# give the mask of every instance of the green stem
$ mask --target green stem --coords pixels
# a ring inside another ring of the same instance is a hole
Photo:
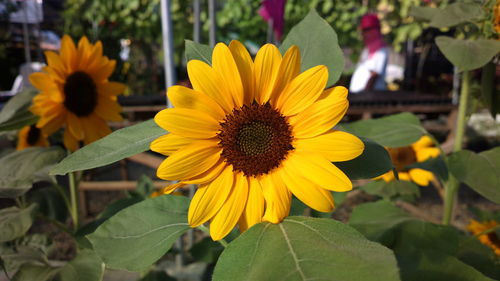
[[[75,233],[78,228],[79,224],[78,217],[78,196],[77,187],[75,179],[75,173],[73,172],[68,173],[69,178],[70,198],[70,213],[72,218],[74,231],[75,231]]]
[[[466,124],[466,118],[468,106],[470,79],[470,74],[468,71],[464,71],[462,75],[462,81],[460,98],[458,112],[455,137],[454,142],[453,151],[456,152],[462,149],[463,141],[465,132]],[[445,195],[445,199],[443,219],[443,224],[449,225],[452,219],[453,215],[453,211],[456,199],[456,195],[459,187],[459,181],[450,173],[448,182],[446,186]]]
[[[206,233],[209,234],[209,230],[206,226],[202,225],[198,226],[197,228]],[[223,239],[216,241],[219,242],[225,249],[228,245],[228,242]]]

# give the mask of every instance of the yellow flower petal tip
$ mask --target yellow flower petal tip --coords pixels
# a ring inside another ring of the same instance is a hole
[[[45,52],[48,65],[43,71],[31,74],[29,80],[40,92],[33,100],[33,104],[30,110],[40,118],[36,126],[42,130],[45,134],[50,135],[60,128],[65,128],[64,143],[67,148],[74,151],[79,147],[80,142],[87,144],[103,137],[111,132],[106,121],[118,121],[122,119],[120,114],[121,108],[116,100],[116,96],[123,93],[126,87],[120,83],[107,81],[115,67],[115,62],[102,55],[102,48],[101,43],[91,44],[86,37],[82,37],[76,47],[73,41],[68,35],[64,35],[61,42],[61,49],[59,54],[52,52]]]
[[[496,220],[492,220],[481,222],[472,219],[467,228],[473,235],[477,237],[480,242],[485,245],[492,249],[497,256],[500,256],[500,237],[498,237],[495,231],[488,231],[497,228],[499,224]]]
[[[289,214],[292,194],[309,206],[320,211],[331,211],[334,206],[331,190],[346,191],[352,188],[351,180],[331,161],[348,161],[360,155],[364,148],[362,141],[350,134],[331,129],[341,120],[347,109],[347,89],[341,87],[325,90],[328,73],[326,66],[317,66],[300,73],[300,51],[295,45],[282,56],[277,47],[271,44],[264,45],[253,60],[241,42],[232,41],[229,47],[222,43],[217,44],[213,51],[212,66],[197,60],[188,61],[188,73],[193,89],[176,86],[169,88],[168,93],[174,104],[174,108],[161,111],[155,117],[155,122],[170,133],[152,142],[150,149],[169,156],[158,168],[157,175],[163,179],[200,184],[189,207],[188,220],[192,227],[209,222],[211,239],[221,240],[237,225],[244,231],[263,220],[278,224]]]

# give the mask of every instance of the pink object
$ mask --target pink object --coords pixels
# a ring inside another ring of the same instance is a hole
[[[363,40],[368,51],[370,56],[374,54],[378,50],[386,46],[386,44],[383,39],[380,29],[380,22],[376,14],[368,13],[363,16],[361,20],[360,26],[361,26]]]
[[[380,29],[380,22],[376,14],[370,13],[368,13],[363,16],[361,20],[361,29],[377,28]]]
[[[277,40],[281,39],[283,33],[284,21],[284,9],[286,0],[263,0],[260,8],[259,13],[264,19],[264,20],[269,22],[272,18],[273,24],[273,29]]]

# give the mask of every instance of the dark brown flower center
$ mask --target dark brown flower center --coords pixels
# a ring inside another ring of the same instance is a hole
[[[98,96],[97,92],[97,88],[92,78],[87,74],[81,71],[77,71],[68,76],[64,85],[64,94],[65,96],[64,105],[69,111],[73,112],[76,116],[82,117],[90,115],[94,110],[97,104],[97,100]]]
[[[406,171],[405,167],[412,164],[416,162],[416,155],[414,150],[410,147],[401,147],[399,148],[389,148],[389,153],[392,161],[396,168],[397,172]]]
[[[488,232],[487,236],[491,243],[498,248],[500,248],[500,240],[496,233],[494,231],[489,233]]]
[[[38,129],[35,125],[31,125],[27,135],[27,143],[32,146],[36,144],[37,143],[39,139],[41,134],[40,129]]]
[[[293,149],[291,129],[284,116],[274,109],[268,104],[263,105],[253,104],[249,106],[245,105],[239,109],[234,109],[232,113],[227,115],[221,124],[221,131],[218,133],[219,145],[222,149],[221,155],[225,158],[226,162],[232,165],[234,170],[243,172],[247,176],[256,176],[267,173],[278,166],[285,158],[289,151]]]

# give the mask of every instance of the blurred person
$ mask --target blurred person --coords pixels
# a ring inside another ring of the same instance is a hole
[[[350,85],[350,92],[357,93],[367,90],[386,90],[387,86],[385,81],[386,71],[389,54],[389,50],[385,42],[381,33],[380,22],[376,14],[368,13],[363,16],[360,24],[363,41],[365,46],[362,52],[358,63],[352,77]]]

